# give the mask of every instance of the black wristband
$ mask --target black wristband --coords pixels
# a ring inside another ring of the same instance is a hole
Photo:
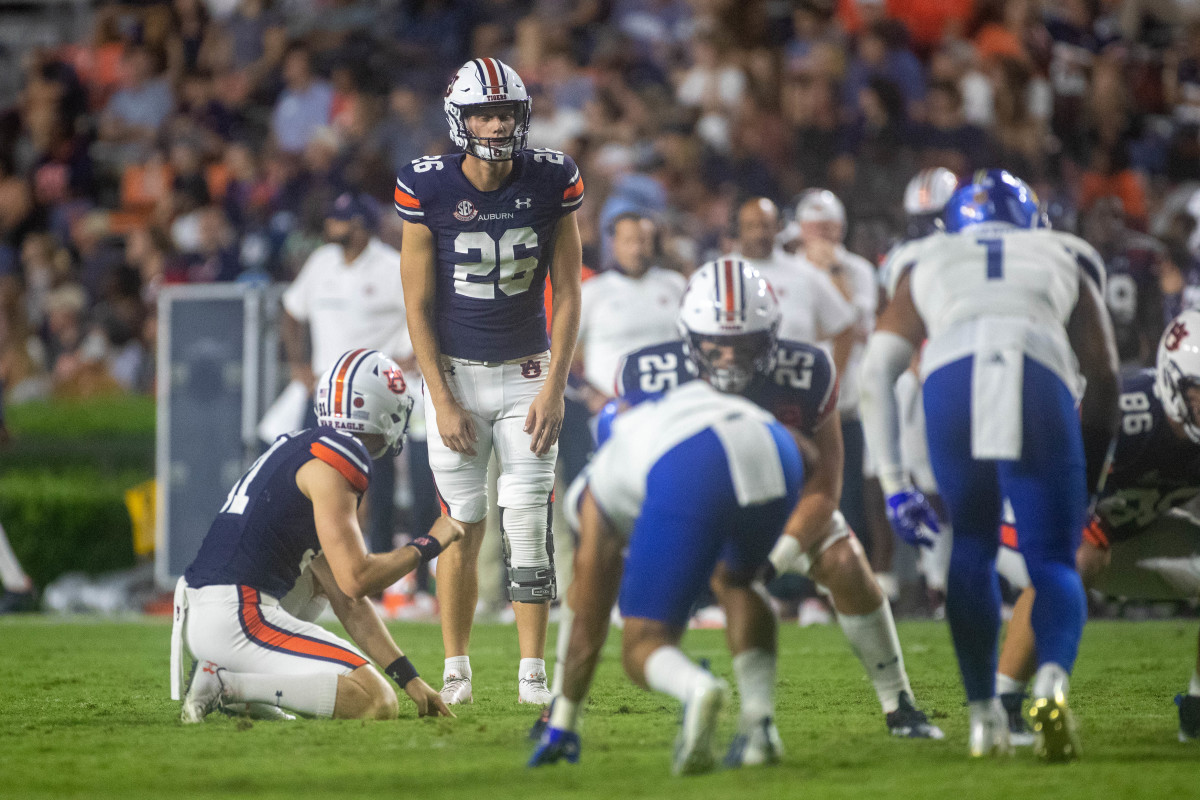
[[[402,689],[413,679],[419,677],[418,672],[407,657],[402,655],[391,663],[385,670],[385,673],[397,683]]]
[[[426,534],[416,538],[409,542],[407,546],[411,546],[418,550],[421,555],[422,562],[427,562],[438,556],[442,549],[442,545],[434,538]]]

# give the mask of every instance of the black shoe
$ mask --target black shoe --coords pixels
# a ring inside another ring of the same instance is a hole
[[[539,742],[548,727],[552,708],[554,707],[553,702],[542,709],[538,718],[531,727],[528,733],[528,739]]]
[[[1028,747],[1034,744],[1034,735],[1027,725],[1022,710],[1026,694],[1016,692],[1000,694],[999,698],[1007,715],[1008,725],[1010,733],[1010,742],[1013,747]]]
[[[38,596],[35,590],[31,589],[24,592],[15,592],[5,591],[0,597],[0,615],[6,614],[35,612],[39,610]]]
[[[1174,700],[1179,709],[1180,726],[1178,735],[1181,742],[1185,742],[1200,739],[1200,697],[1188,694],[1177,694]]]
[[[898,699],[899,705],[896,710],[885,715],[888,729],[891,735],[909,738],[944,739],[944,734],[940,728],[930,723],[925,713],[915,707],[912,703],[907,692],[901,692]]]

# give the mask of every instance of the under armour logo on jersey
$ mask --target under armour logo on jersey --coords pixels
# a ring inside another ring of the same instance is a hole
[[[1179,348],[1184,338],[1189,334],[1186,325],[1183,321],[1175,321],[1164,338],[1164,346],[1169,351],[1174,351]]]
[[[532,204],[532,198],[517,198],[515,202],[515,206],[517,210],[527,209],[531,208]]]
[[[401,370],[397,368],[393,368],[384,371],[383,376],[387,381],[389,389],[397,394],[402,394],[406,389],[406,382]]]
[[[521,364],[522,377],[529,379],[538,378],[541,374],[541,365],[539,361],[531,359]]]

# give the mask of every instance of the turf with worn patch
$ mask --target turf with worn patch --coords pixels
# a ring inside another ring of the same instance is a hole
[[[787,748],[784,764],[682,779],[669,776],[669,755],[679,716],[673,700],[636,689],[620,675],[616,640],[609,642],[583,729],[583,763],[526,769],[531,746],[525,737],[536,710],[516,703],[515,631],[510,627],[478,626],[473,637],[474,702],[454,720],[418,720],[402,694],[402,719],[392,722],[311,721],[256,723],[213,715],[205,725],[184,727],[177,720],[179,705],[168,700],[168,622],[156,620],[126,622],[60,621],[34,618],[0,620],[0,797],[163,798],[394,798],[474,800],[588,798],[940,798],[1180,798],[1200,796],[1200,745],[1176,742],[1177,716],[1171,697],[1186,686],[1196,649],[1196,621],[1089,624],[1071,694],[1085,744],[1083,761],[1066,767],[1037,765],[1027,750],[1010,759],[971,762],[966,758],[966,712],[946,628],[943,623],[903,623],[900,630],[918,702],[948,734],[943,743],[889,738],[873,693],[837,627],[782,630],[778,723]],[[439,685],[441,645],[436,625],[392,625],[396,637],[434,686]],[[711,659],[714,671],[732,677],[721,631],[692,631],[684,641],[690,655]],[[721,742],[732,734],[733,714],[724,714]]]

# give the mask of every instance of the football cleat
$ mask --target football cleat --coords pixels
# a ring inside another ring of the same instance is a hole
[[[553,698],[553,693],[548,689],[547,677],[544,673],[540,674],[532,673],[530,675],[519,678],[518,702],[523,703],[545,705],[549,704]]]
[[[1177,694],[1174,700],[1179,709],[1180,726],[1178,735],[1181,742],[1186,742],[1200,739],[1200,696],[1185,694]]]
[[[571,764],[579,763],[581,752],[581,742],[577,732],[551,727],[546,727],[533,754],[528,763],[529,768],[556,763],[562,759]]]
[[[1022,708],[1026,696],[1021,693],[1006,693],[998,695],[1007,716],[1008,721],[1010,742],[1013,747],[1027,747],[1034,745],[1034,736],[1026,723]]]
[[[995,755],[1010,755],[1012,751],[1008,733],[1007,719],[1002,706],[994,699],[992,704],[985,713],[972,713],[969,725],[969,754],[972,759]]]
[[[747,766],[778,764],[782,759],[784,747],[778,730],[771,717],[765,717],[756,720],[748,726],[744,726],[733,738],[724,760],[725,766],[732,768]]]
[[[181,720],[184,724],[202,723],[208,714],[223,707],[224,685],[219,674],[224,670],[211,661],[202,661],[193,666],[188,689],[182,703]]]
[[[553,705],[553,700],[550,704],[543,708],[537,719],[528,732],[528,738],[532,741],[539,741],[548,727]]]
[[[444,678],[444,684],[440,691],[443,701],[448,705],[473,703],[471,679],[452,673]]]
[[[1038,698],[1034,700],[1028,713],[1034,735],[1034,753],[1040,759],[1049,763],[1065,763],[1075,760],[1079,757],[1081,748],[1073,716],[1068,708],[1065,695],[1061,691],[1051,698]]]
[[[39,603],[36,590],[30,589],[26,591],[15,592],[5,590],[0,596],[0,614],[27,613],[39,611]]]
[[[693,691],[692,696],[684,705],[682,719],[674,750],[672,773],[678,775],[702,774],[711,771],[716,763],[713,747],[714,736],[721,711],[725,703],[729,691],[728,682],[714,678],[713,682]]]
[[[944,734],[941,729],[929,722],[925,713],[913,705],[907,691],[901,691],[898,700],[898,708],[886,715],[886,722],[890,734],[894,736],[940,740],[944,738]]]

